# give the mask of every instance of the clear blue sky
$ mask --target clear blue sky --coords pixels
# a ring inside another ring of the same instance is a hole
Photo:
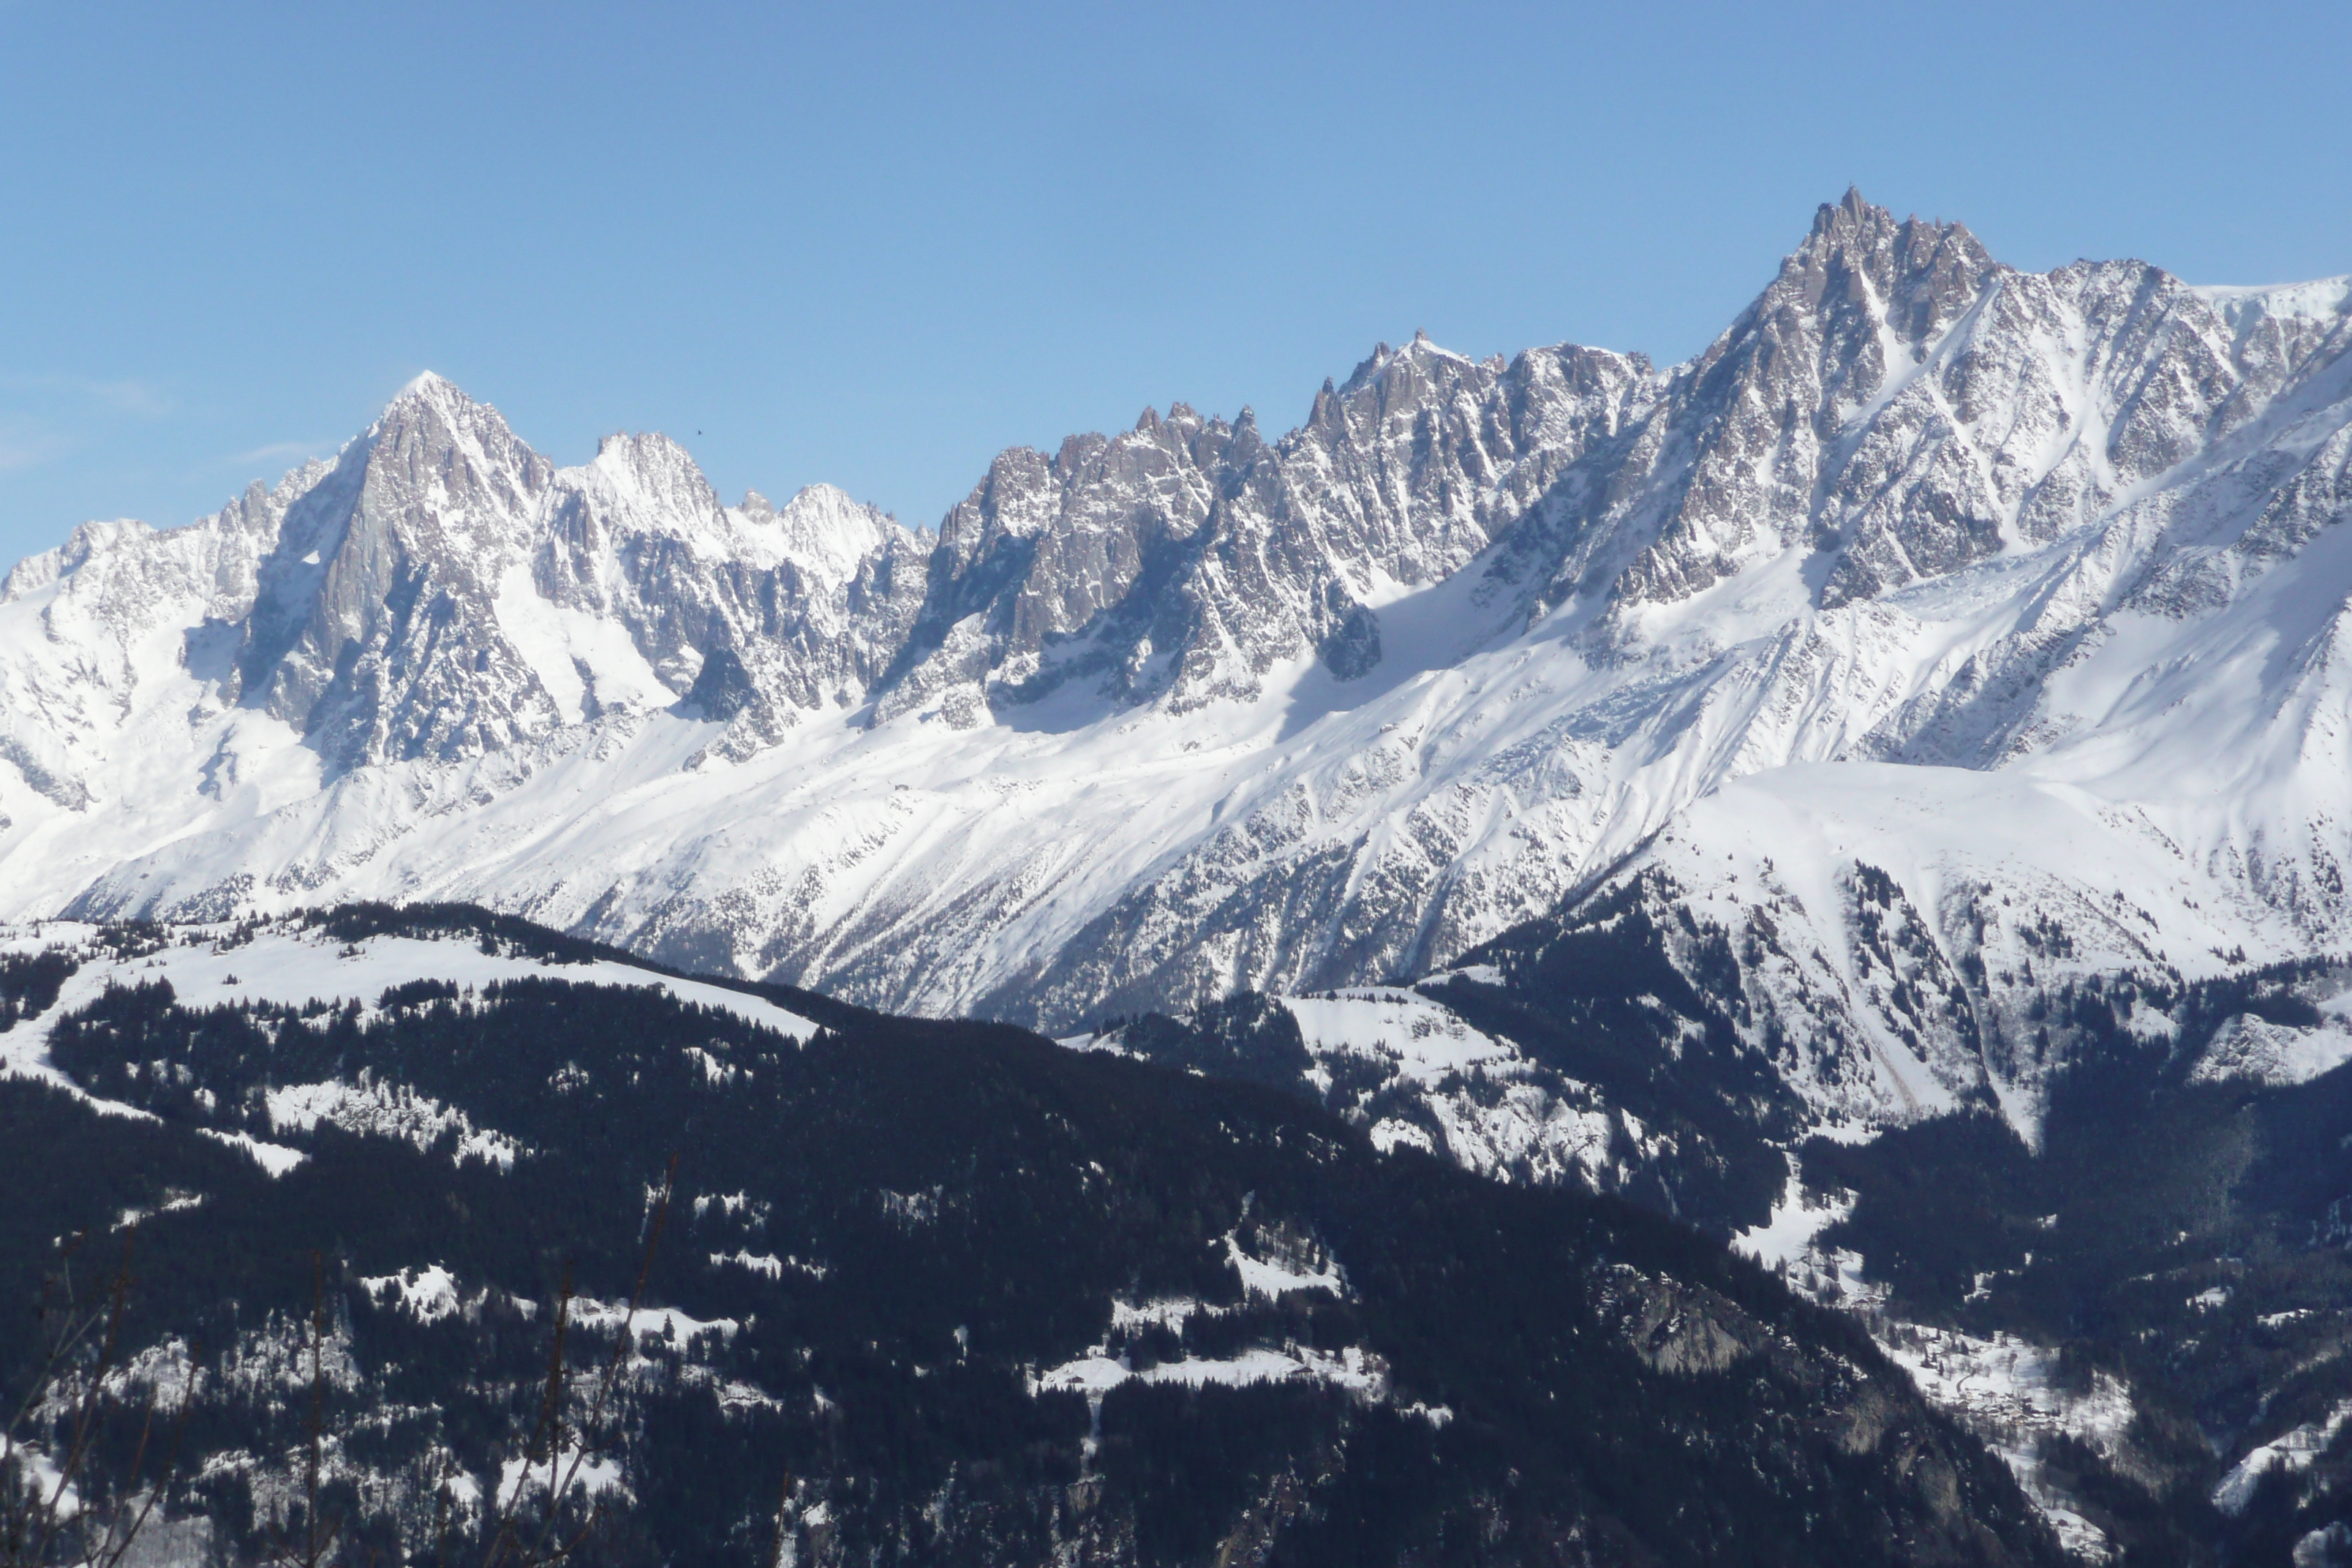
[[[420,368],[449,374],[559,462],[583,461],[605,430],[661,428],[684,440],[727,496],[829,479],[916,522],[934,523],[1001,447],[1129,423],[1145,404],[1256,410],[1270,431],[1297,423],[1321,379],[1416,330],[1475,354],[1570,339],[1680,359],[1705,345],[1849,181],[1898,211],[1964,218],[2003,259],[2039,268],[2083,256],[2143,256],[2197,281],[2261,282],[2352,271],[2352,204],[2343,169],[2352,5],[2326,4],[1543,5],[762,5],[716,4],[145,5],[0,0],[0,557],[46,547],[87,516],[183,523],[307,452],[331,452]]]

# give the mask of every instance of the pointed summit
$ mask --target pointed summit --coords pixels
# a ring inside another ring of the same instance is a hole
[[[1895,217],[1851,186],[1837,204],[1822,204],[1805,237],[1736,323],[1692,365],[1680,397],[1701,415],[1699,449],[1677,491],[1670,520],[1612,589],[1623,604],[1667,603],[1700,593],[1773,546],[1781,534],[1753,523],[1778,504],[1769,497],[1814,494],[1832,457],[1843,410],[1865,405],[1885,386],[1896,356],[1916,360],[1938,333],[1960,319],[2000,267],[1964,227]]]
[[[1916,343],[1957,317],[1998,264],[1964,226],[1907,217],[1898,221],[1889,209],[1868,203],[1856,186],[1850,186],[1839,202],[1819,205],[1805,240],[1784,259],[1780,277],[1759,299],[1763,310],[1799,298],[1805,308],[1835,310],[1844,307],[1883,312],[1890,328]]]
[[[417,432],[438,432],[425,438],[442,442],[461,428],[481,425],[483,435],[495,441],[513,439],[495,408],[476,402],[454,383],[428,369],[410,380],[382,407],[369,432],[379,441]]]
[[[493,405],[476,400],[456,383],[428,369],[408,381],[383,407],[373,426],[380,432],[438,426],[451,431],[465,429],[478,431],[478,437],[499,445],[514,439],[502,416]]]
[[[786,557],[813,580],[836,586],[849,584],[867,562],[883,552],[894,537],[904,539],[907,531],[877,507],[860,502],[835,485],[817,483],[803,487],[774,511],[774,523],[781,530]]]
[[[1840,201],[1819,205],[1805,240],[1792,258],[1831,255],[1858,245],[1867,246],[1896,226],[1890,210],[1872,205],[1864,198],[1857,186],[1850,185]]]
[[[1920,219],[1916,215],[1897,221],[1890,209],[1868,202],[1856,186],[1850,185],[1840,201],[1819,205],[1805,240],[1784,262],[1784,269],[1808,263],[1818,264],[1842,258],[1866,270],[1891,263],[1899,270],[1917,268],[1939,249],[1977,268],[1992,265],[1992,259],[1964,225]]]
[[[1874,213],[1891,221],[1891,215],[1885,209],[1873,207],[1863,195],[1857,185],[1850,184],[1843,197],[1836,203],[1822,203],[1817,209],[1811,233],[1814,237],[1829,234],[1842,222],[1850,228],[1862,226]]]
[[[479,475],[503,469],[531,476],[523,488],[534,489],[552,468],[520,441],[493,405],[474,400],[452,381],[428,370],[407,383],[379,414],[363,442],[373,466],[391,459],[407,465],[437,465],[453,452],[463,452]]]
[[[413,423],[412,411],[435,410],[446,419],[462,418],[464,410],[482,409],[493,414],[486,405],[478,404],[457,384],[436,373],[427,369],[411,379],[383,405],[375,423],[379,428]]]

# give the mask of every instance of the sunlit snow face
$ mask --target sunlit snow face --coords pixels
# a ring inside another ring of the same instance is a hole
[[[16,574],[0,614],[0,913],[222,912],[365,896],[478,898],[702,965],[796,979],[892,1007],[988,1012],[1068,1030],[1106,1013],[1426,973],[1489,938],[1718,833],[1678,878],[1770,831],[1790,954],[1882,1044],[1905,1029],[1856,985],[1839,885],[1859,859],[1888,871],[1957,963],[1949,902],[1965,881],[2041,907],[2108,959],[2305,952],[2341,935],[2343,669],[2329,649],[2352,567],[2322,523],[2346,433],[2326,378],[2342,347],[2343,287],[2193,290],[2137,263],[2010,272],[1955,226],[1911,225],[1855,201],[1830,210],[1747,318],[1687,367],[1565,347],[1481,364],[1421,342],[1375,355],[1280,440],[1181,410],[1045,454],[1009,452],[936,536],[910,531],[824,488],[728,509],[673,442],[616,437],[583,468],[557,470],[446,381],[420,382],[345,456],[188,530],[100,529]],[[1912,1048],[1863,1067],[1875,1115],[1939,1102],[1949,1077]],[[716,718],[687,699],[719,653],[743,671],[744,699]],[[1737,937],[1756,874],[1692,882]],[[396,592],[382,563],[398,554],[425,575]],[[2118,892],[2148,920],[2090,918]],[[2126,332],[2131,300],[2166,330]]]

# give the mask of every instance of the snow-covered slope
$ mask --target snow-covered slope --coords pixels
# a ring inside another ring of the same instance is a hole
[[[1571,346],[1476,363],[1421,341],[1377,353],[1279,440],[1179,407],[1120,435],[1005,453],[931,537],[823,492],[727,509],[667,440],[616,437],[585,468],[556,470],[446,382],[420,381],[345,451],[185,530],[96,524],[10,574],[0,615],[0,913],[213,917],[363,898],[468,898],[690,965],[778,978],[897,1009],[1004,1015],[1066,1032],[1108,1013],[1187,1008],[1239,988],[1295,993],[1425,973],[1528,920],[1624,888],[1776,939],[1735,943],[1759,1041],[1773,1013],[1808,1099],[1830,1120],[1902,1118],[1983,1084],[2029,1119],[2040,1044],[2008,1023],[2053,966],[2197,977],[2345,945],[2352,764],[2352,283],[2198,289],[2137,261],[2015,272],[1958,226],[1898,220],[1849,193],[1717,342],[1684,366]],[[1882,1004],[1859,955],[1905,920],[1912,986]],[[1929,976],[1961,1026],[1914,1018]]]
[[[0,927],[0,954],[67,953],[76,963],[42,1018],[0,1033],[0,1075],[29,1076],[71,1088],[47,1058],[49,1026],[117,987],[168,985],[180,1005],[190,1008],[264,1004],[285,1007],[354,1008],[362,1019],[378,1012],[385,993],[423,982],[457,993],[526,978],[556,978],[573,984],[627,986],[658,991],[691,1005],[718,1009],[788,1038],[805,1042],[820,1025],[763,997],[610,959],[556,963],[464,931],[405,935],[377,933],[349,941],[305,920],[177,928],[149,940],[121,942],[125,931],[63,921]]]
[[[1418,1149],[1506,1183],[1563,1184],[1607,1192],[1623,1188],[1663,1152],[1636,1116],[1609,1103],[1598,1090],[1534,1059],[1523,1048],[1471,1026],[1441,1001],[1405,987],[1364,987],[1260,1001],[1248,1018],[1149,1019],[1062,1040],[1071,1049],[1103,1050],[1271,1083],[1318,1099],[1365,1131],[1377,1150]],[[1164,1050],[1155,1036],[1195,1031],[1206,1025],[1236,1047],[1231,1058],[1201,1064]]]

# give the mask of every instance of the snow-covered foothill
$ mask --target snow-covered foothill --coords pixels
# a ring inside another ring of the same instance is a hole
[[[1519,1062],[1517,1050],[1471,1027],[1450,1009],[1408,988],[1362,987],[1322,994],[1289,995],[1281,1004],[1297,1022],[1307,1046],[1317,1055],[1347,1053],[1377,1058],[1416,1085],[1433,1086],[1451,1075],[1486,1068],[1507,1068]]]
[[[110,947],[96,928],[63,921],[0,928],[0,952],[35,953],[54,948],[72,954],[78,965],[47,1011],[0,1034],[0,1075],[35,1078],[64,1089],[105,1113],[151,1119],[148,1110],[89,1095],[49,1061],[47,1040],[52,1024],[118,986],[169,984],[177,1004],[193,1009],[219,1005],[337,1005],[374,1017],[384,992],[422,980],[467,991],[524,977],[656,989],[685,1003],[719,1009],[795,1041],[806,1041],[818,1028],[812,1021],[757,996],[610,960],[551,965],[504,948],[490,952],[473,936],[375,936],[343,942],[300,920],[285,920],[256,929],[217,925],[168,927],[155,940]],[[264,1096],[269,1131],[278,1138],[305,1135],[323,1122],[352,1132],[398,1139],[425,1150],[449,1136],[456,1159],[481,1159],[505,1168],[529,1151],[516,1139],[407,1086],[379,1081],[364,1067],[351,1079],[274,1086]],[[247,1131],[198,1128],[200,1135],[237,1148],[273,1176],[284,1176],[309,1157],[300,1149]]]
[[[347,942],[298,920],[287,920],[247,933],[226,924],[169,927],[155,950],[121,957],[97,944],[98,928],[68,921],[0,927],[0,951],[36,952],[53,946],[74,952],[81,961],[47,1016],[5,1036],[28,1070],[35,1065],[17,1040],[45,1039],[47,1022],[86,1005],[110,987],[166,983],[184,1006],[261,1004],[299,1007],[314,1002],[357,1005],[362,1017],[373,1016],[384,991],[418,981],[440,982],[466,990],[520,978],[656,989],[689,1005],[718,1009],[795,1040],[806,1041],[819,1026],[783,1007],[744,992],[609,960],[554,964],[503,948],[488,952],[471,933],[428,937],[375,935]]]
[[[2211,1495],[2215,1508],[2232,1517],[2243,1513],[2263,1479],[2274,1470],[2292,1476],[2305,1470],[2329,1447],[2348,1420],[2352,1420],[2352,1400],[2336,1404],[2321,1421],[2302,1424],[2273,1438],[2253,1447],[2227,1472]]]
[[[1359,1108],[1343,1107],[1343,1113],[1365,1124],[1370,1140],[1383,1153],[1408,1147],[1499,1179],[1601,1186],[1615,1172],[1621,1130],[1638,1146],[1644,1136],[1638,1120],[1610,1110],[1592,1089],[1534,1064],[1517,1046],[1475,1029],[1443,1001],[1409,987],[1364,986],[1267,999],[1297,1024],[1308,1058],[1301,1086],[1325,1097],[1343,1079],[1358,1097],[1387,1101],[1398,1095],[1411,1102],[1414,1115],[1367,1117]],[[1123,1027],[1063,1038],[1066,1048],[1130,1053]]]

